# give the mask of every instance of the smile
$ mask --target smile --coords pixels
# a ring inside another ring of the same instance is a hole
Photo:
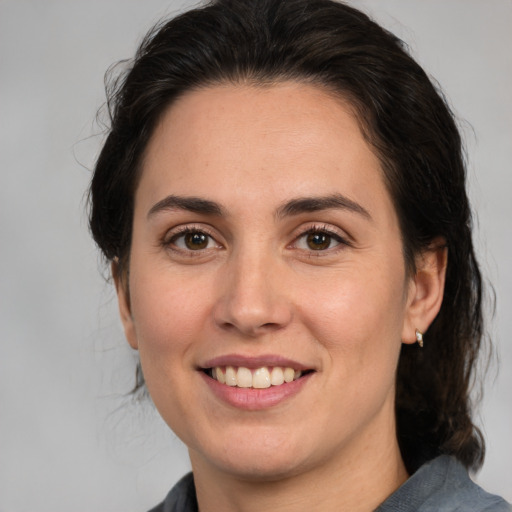
[[[233,387],[243,388],[264,389],[274,386],[278,386],[295,381],[310,371],[296,370],[290,367],[284,367],[276,366],[270,367],[264,366],[259,368],[251,369],[241,366],[216,366],[211,368],[206,369],[205,373],[215,380],[222,384]]]

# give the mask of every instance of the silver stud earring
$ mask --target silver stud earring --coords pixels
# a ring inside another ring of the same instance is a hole
[[[415,333],[416,337],[416,341],[422,349],[424,345],[423,340],[423,333],[417,329],[416,329]]]

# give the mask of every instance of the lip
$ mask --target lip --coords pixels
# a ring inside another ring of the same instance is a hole
[[[278,405],[298,394],[309,381],[314,374],[314,372],[305,375],[294,381],[277,386],[273,386],[264,389],[244,388],[234,387],[222,384],[202,371],[198,371],[205,383],[214,395],[223,402],[235,408],[248,411],[254,411],[268,409]],[[221,366],[219,363],[214,366]]]
[[[279,355],[269,354],[254,356],[246,356],[239,354],[230,354],[213,358],[202,363],[198,368],[202,370],[215,367],[230,366],[240,367],[241,366],[250,369],[255,369],[263,367],[272,367],[276,366],[293,368],[295,370],[305,371],[308,370],[315,370],[315,368],[303,364],[299,362]]]

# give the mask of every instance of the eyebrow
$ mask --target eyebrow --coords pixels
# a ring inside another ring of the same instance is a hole
[[[363,206],[341,194],[333,194],[327,196],[311,197],[297,198],[287,202],[276,210],[276,217],[284,217],[298,215],[302,213],[314,212],[324,210],[336,209],[341,210],[345,210],[359,214],[371,221],[372,218],[370,214]]]
[[[152,206],[148,212],[147,217],[149,218],[162,211],[175,210],[182,210],[200,214],[209,215],[222,216],[224,212],[223,208],[216,202],[201,198],[195,197],[188,197],[172,195],[169,195]]]
[[[276,210],[276,217],[280,218],[294,216],[303,213],[313,212],[332,209],[345,210],[359,214],[371,221],[372,218],[368,211],[358,203],[340,194],[334,194],[326,196],[320,196],[296,198],[285,203]],[[182,210],[205,215],[224,216],[225,212],[224,208],[217,202],[201,198],[183,196],[169,195],[152,206],[147,215],[148,219],[149,218],[162,211]]]

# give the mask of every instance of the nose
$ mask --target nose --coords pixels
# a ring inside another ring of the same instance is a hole
[[[270,254],[250,254],[240,252],[232,255],[224,270],[222,277],[223,282],[220,288],[220,293],[214,309],[214,322],[223,329],[237,332],[246,337],[256,337],[282,329],[289,324],[293,316],[292,307],[284,274],[283,263]]]

